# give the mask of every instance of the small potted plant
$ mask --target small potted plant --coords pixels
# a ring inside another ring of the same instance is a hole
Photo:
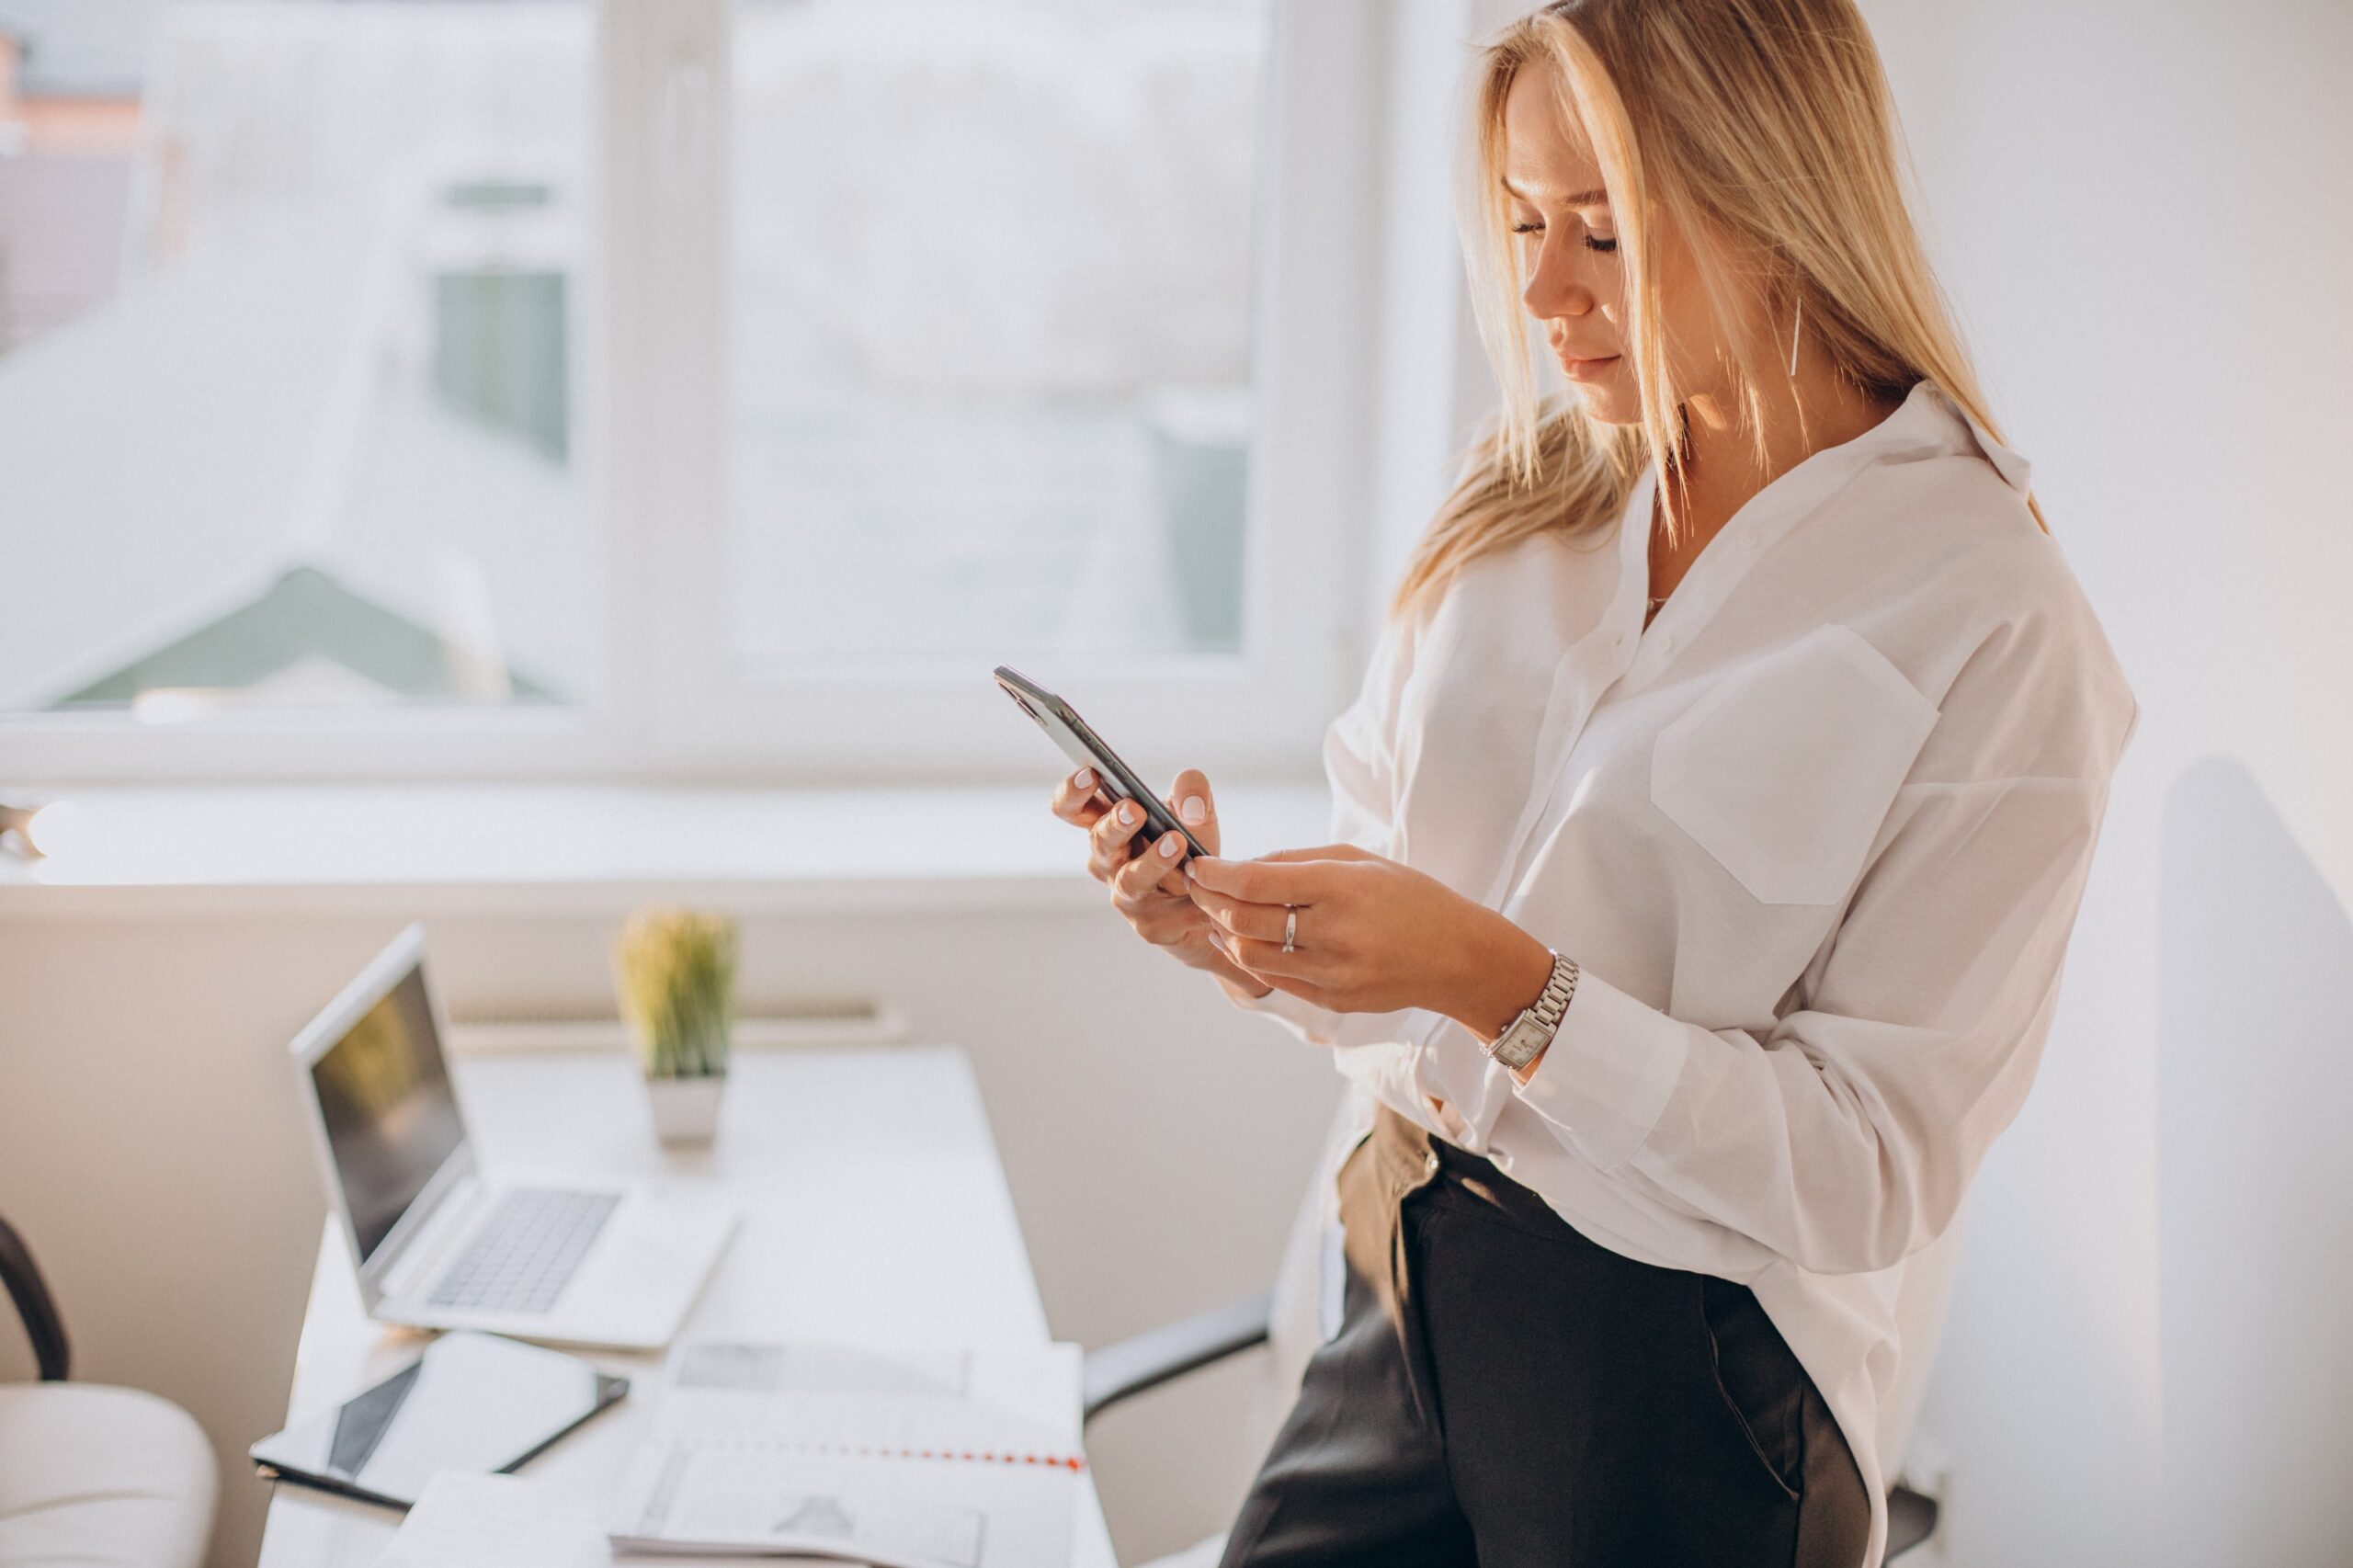
[[[708,1143],[714,1135],[726,1071],[733,1017],[738,931],[733,921],[722,915],[673,908],[655,908],[635,914],[625,925],[613,950],[619,999],[639,1052],[657,1134],[664,1143]]]

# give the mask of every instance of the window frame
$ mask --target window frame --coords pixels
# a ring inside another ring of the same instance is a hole
[[[599,650],[592,689],[572,707],[225,713],[154,726],[111,714],[0,714],[0,775],[21,786],[61,780],[699,780],[785,784],[1034,779],[1053,759],[994,688],[987,657],[904,671],[871,666],[759,683],[733,665],[726,642],[725,381],[730,0],[595,0],[596,140],[577,352],[590,395],[576,405],[587,457]],[[1301,778],[1319,774],[1321,732],[1358,683],[1385,560],[1431,497],[1396,494],[1398,450],[1444,451],[1456,392],[1450,347],[1438,396],[1407,401],[1419,438],[1397,447],[1400,402],[1372,390],[1400,369],[1376,340],[1398,321],[1382,252],[1397,244],[1399,117],[1387,99],[1398,48],[1431,38],[1430,10],[1361,0],[1270,0],[1254,236],[1253,404],[1242,653],[1121,661],[1098,675],[1064,661],[1013,661],[1068,695],[1148,774],[1190,765],[1230,777]],[[1466,35],[1470,6],[1444,0],[1438,30]],[[1431,208],[1426,153],[1403,205]],[[1442,307],[1451,335],[1460,279]],[[1428,266],[1405,270],[1426,289]]]

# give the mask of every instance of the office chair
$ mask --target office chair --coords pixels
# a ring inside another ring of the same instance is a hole
[[[1087,1420],[1121,1401],[1236,1354],[1265,1345],[1274,1352],[1268,1390],[1286,1406],[1317,1340],[1314,1303],[1324,1256],[1320,1235],[1330,1218],[1323,1209],[1319,1180],[1303,1199],[1272,1289],[1086,1353],[1083,1374],[1083,1417]],[[1905,1283],[1907,1295],[1916,1288],[1920,1299],[1898,1309],[1907,1324],[1907,1341],[1926,1346],[1895,1400],[1897,1432],[1907,1437],[1926,1380],[1926,1364],[1938,1336],[1958,1227],[1925,1252]],[[1938,1521],[1938,1501],[1898,1483],[1888,1494],[1888,1536],[1883,1562],[1891,1562],[1930,1539]],[[1214,1568],[1224,1543],[1221,1535],[1156,1562],[1148,1568]],[[1345,1105],[1333,1124],[1318,1172],[1332,1171],[1347,1119]]]
[[[67,1382],[72,1354],[62,1319],[28,1249],[15,1230],[0,1220],[0,1276],[33,1349],[39,1381],[30,1384],[0,1384],[0,1568],[74,1562],[102,1568],[197,1568],[208,1545],[216,1497],[217,1468],[211,1447],[193,1419],[176,1405],[140,1390]]]

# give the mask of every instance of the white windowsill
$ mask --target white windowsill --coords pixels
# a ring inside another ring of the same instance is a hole
[[[652,896],[688,898],[749,913],[917,907],[1080,907],[1105,895],[1085,872],[1083,836],[1047,810],[1048,787],[744,789],[607,785],[390,785],[102,787],[71,791],[78,810],[72,839],[50,858],[31,861],[0,850],[0,920],[309,912],[398,915],[622,912]],[[1228,784],[1218,799],[1229,855],[1324,842],[1329,799],[1322,784]]]

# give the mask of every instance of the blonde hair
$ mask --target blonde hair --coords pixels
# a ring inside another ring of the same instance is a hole
[[[1872,395],[1898,395],[1928,378],[1999,439],[1974,371],[1913,223],[1900,180],[1896,116],[1875,45],[1851,0],[1558,0],[1508,25],[1479,56],[1474,106],[1475,173],[1462,192],[1461,222],[1478,327],[1504,394],[1500,415],[1467,455],[1462,476],[1417,545],[1389,607],[1394,619],[1428,608],[1466,562],[1540,532],[1598,533],[1622,510],[1644,468],[1655,461],[1670,540],[1680,527],[1681,396],[1670,380],[1657,312],[1658,254],[1651,239],[1661,218],[1690,240],[1699,278],[1720,323],[1733,322],[1745,298],[1783,322],[1797,312],[1840,374]],[[1551,67],[1561,88],[1563,122],[1583,125],[1603,173],[1627,280],[1628,340],[1643,402],[1639,424],[1610,426],[1588,416],[1572,395],[1540,400],[1520,299],[1526,285],[1503,181],[1506,101],[1518,73],[1534,63]],[[1752,364],[1735,335],[1731,379],[1764,458],[1757,381],[1770,368]],[[1766,259],[1762,274],[1736,272],[1732,256],[1744,244]]]

